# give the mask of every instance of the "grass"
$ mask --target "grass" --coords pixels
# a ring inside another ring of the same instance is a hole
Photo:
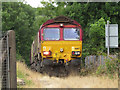
[[[26,78],[25,77],[24,73],[17,69],[17,77],[22,79]]]
[[[17,78],[22,79],[24,80],[26,84],[22,86],[18,86],[18,88],[40,88],[41,86],[41,82],[40,84],[39,78],[41,78],[41,74],[37,72],[33,71],[27,67],[25,63],[21,62],[18,61],[17,64]]]
[[[25,84],[25,86],[29,86],[33,85],[32,80],[29,80],[27,79],[29,75],[26,71],[26,69],[25,71],[26,67],[25,64],[23,64],[19,62],[17,62],[17,78],[20,79],[24,80]],[[19,88],[22,88],[24,86],[18,86],[20,85],[16,86]]]
[[[71,75],[67,77],[63,78],[55,77],[49,77],[48,75],[44,75],[34,71],[30,70],[24,63],[18,62],[17,63],[17,77],[24,80],[26,84],[27,85],[22,86],[18,86],[18,88],[118,88],[118,77],[110,79],[108,76],[102,74],[97,76],[96,73],[88,74],[84,76],[85,75]]]

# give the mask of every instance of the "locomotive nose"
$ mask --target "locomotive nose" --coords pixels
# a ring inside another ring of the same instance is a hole
[[[77,57],[80,57],[81,53],[80,49],[81,51],[81,49],[79,45],[74,46],[73,44],[68,46],[65,41],[64,44],[50,44],[49,46],[47,45],[48,46],[43,46],[43,57],[45,58],[49,58],[50,59],[59,61],[60,60],[64,60],[64,62],[70,61],[71,60]]]

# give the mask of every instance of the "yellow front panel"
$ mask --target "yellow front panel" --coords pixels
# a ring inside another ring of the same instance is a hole
[[[55,60],[64,59],[65,62],[66,60],[69,61],[75,59],[75,57],[81,57],[82,53],[82,41],[41,41],[41,51],[40,51],[43,59],[44,58],[48,58],[52,60]],[[50,56],[43,56],[43,51],[49,51],[50,50],[52,52]],[[81,52],[79,56],[72,56],[72,51],[80,51]],[[63,49],[63,52],[60,52],[60,49]]]

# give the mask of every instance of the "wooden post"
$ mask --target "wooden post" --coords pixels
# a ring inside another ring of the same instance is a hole
[[[0,90],[1,90],[2,86],[2,39],[0,39]]]
[[[12,30],[8,31],[8,33],[9,37],[8,35],[9,39],[8,37],[9,51],[9,68],[10,72],[9,70],[10,74],[10,80],[9,78],[10,82],[10,88],[17,88],[17,84],[16,73],[16,50],[15,37],[15,32]]]
[[[101,54],[100,57],[100,65],[102,65],[101,62]]]
[[[93,64],[91,65],[93,65],[93,69],[95,69],[94,57],[94,55],[92,56],[93,60]]]

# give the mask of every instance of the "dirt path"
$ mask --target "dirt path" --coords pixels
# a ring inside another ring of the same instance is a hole
[[[43,75],[39,73],[29,70],[25,65],[21,63],[17,63],[17,66],[19,69],[20,70],[26,75],[27,73],[27,75],[26,79],[32,81],[32,85],[26,85],[22,87],[27,88],[118,88],[118,78],[114,79],[109,79],[109,78],[104,76],[100,76],[98,77],[94,75],[88,76],[74,76],[76,75],[72,76],[72,75],[65,78],[51,77],[50,77],[47,75]]]
[[[42,89],[43,88],[117,88],[118,86],[118,81],[116,80],[111,80],[107,78],[103,77],[89,76],[82,77],[78,76],[70,76],[66,78],[62,78],[52,77],[51,78],[48,76],[44,76],[38,81],[41,82]]]

